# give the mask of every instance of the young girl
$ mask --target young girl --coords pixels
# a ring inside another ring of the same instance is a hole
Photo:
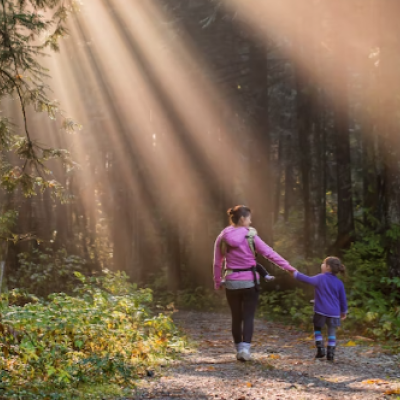
[[[326,353],[323,343],[322,328],[327,324],[328,332],[327,361],[334,361],[334,356],[336,344],[336,330],[340,323],[340,319],[344,320],[348,311],[345,291],[343,283],[336,275],[339,273],[345,274],[345,268],[338,257],[327,257],[321,266],[321,274],[311,277],[304,275],[297,271],[293,272],[293,276],[298,280],[313,285],[315,288],[314,318],[313,318],[315,339],[317,350],[316,358],[324,358]]]

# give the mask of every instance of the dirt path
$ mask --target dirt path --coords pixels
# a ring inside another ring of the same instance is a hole
[[[385,355],[380,347],[372,342],[352,343],[353,338],[341,339],[334,364],[313,359],[315,351],[311,332],[295,331],[281,325],[258,320],[256,324],[254,342],[252,350],[254,361],[247,363],[236,362],[232,347],[229,316],[225,314],[190,312],[179,312],[175,318],[177,323],[198,345],[197,351],[185,355],[183,359],[168,369],[162,377],[149,378],[143,381],[134,399],[157,399],[161,400],[180,399],[248,400],[291,399],[313,400],[336,399],[400,399],[400,356]],[[399,394],[385,395],[385,392],[397,390]]]

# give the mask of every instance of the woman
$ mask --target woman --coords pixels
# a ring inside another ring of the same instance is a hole
[[[251,210],[245,206],[237,206],[228,210],[230,225],[222,231],[215,242],[214,255],[214,283],[217,290],[225,285],[227,300],[231,310],[232,318],[232,333],[237,353],[237,359],[241,361],[247,361],[251,359],[250,349],[254,326],[254,318],[259,295],[258,289],[259,275],[255,271],[256,261],[248,239],[253,228],[250,228],[251,222]],[[255,250],[260,254],[281,268],[290,271],[297,271],[290,264],[275,252],[255,234],[254,239]],[[225,281],[221,279],[222,266],[224,259],[226,272]]]

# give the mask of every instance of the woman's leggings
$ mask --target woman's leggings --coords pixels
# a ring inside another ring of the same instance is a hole
[[[251,343],[254,327],[254,323],[255,313],[258,301],[259,293],[253,286],[253,288],[241,289],[226,289],[226,297],[231,310],[232,320],[232,333],[234,341],[237,344],[242,342]]]

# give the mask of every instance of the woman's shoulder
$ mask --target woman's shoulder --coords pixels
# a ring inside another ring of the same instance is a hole
[[[236,227],[232,225],[228,225],[221,231],[221,235],[226,233],[233,232],[248,232],[249,228],[244,227]],[[250,228],[251,229],[253,229],[254,228]]]
[[[257,230],[253,227],[248,227],[250,228],[245,228],[248,232],[247,234],[250,236],[257,236],[258,234]]]

